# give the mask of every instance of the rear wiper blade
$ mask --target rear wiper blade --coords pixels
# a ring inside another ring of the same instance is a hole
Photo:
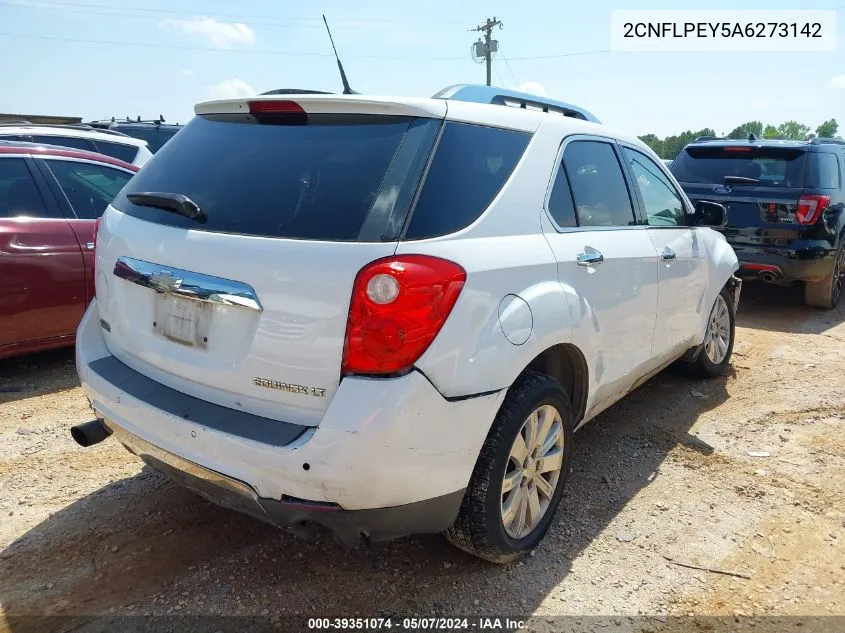
[[[762,181],[758,179],[749,177],[727,175],[729,176],[724,176],[724,183],[745,184],[756,184]]]
[[[127,194],[127,199],[134,204],[169,211],[195,220],[200,223],[204,223],[207,218],[206,214],[202,211],[198,205],[185,195],[175,193],[159,192],[140,192]]]

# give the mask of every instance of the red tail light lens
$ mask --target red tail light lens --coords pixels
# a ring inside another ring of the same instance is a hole
[[[261,123],[292,124],[303,124],[307,123],[307,115],[305,111],[298,103],[288,100],[263,100],[248,102],[249,112]]]
[[[342,366],[342,374],[392,374],[408,369],[426,350],[439,332],[458,298],[466,280],[466,273],[462,267],[448,260],[422,255],[401,255],[373,261],[358,272],[354,283],[348,319]]]
[[[830,202],[830,196],[818,195],[801,195],[798,204],[796,211],[796,218],[798,223],[804,225],[811,225],[816,222]]]

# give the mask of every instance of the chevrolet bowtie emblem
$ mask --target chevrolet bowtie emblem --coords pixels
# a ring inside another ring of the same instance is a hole
[[[156,271],[150,275],[149,282],[151,287],[160,292],[168,292],[179,288],[182,282],[182,279],[177,278],[169,271]]]

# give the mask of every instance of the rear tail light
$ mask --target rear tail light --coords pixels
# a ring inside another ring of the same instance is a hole
[[[798,223],[804,225],[811,225],[816,222],[830,202],[830,196],[818,195],[801,195],[798,204],[796,211],[796,218]]]
[[[394,374],[408,369],[426,350],[439,332],[458,298],[466,280],[466,273],[462,267],[450,261],[425,255],[402,255],[377,260],[362,268],[357,275],[353,287],[342,364],[342,374]]]
[[[305,111],[298,103],[288,100],[260,100],[262,101],[248,101],[249,111],[259,123],[282,124],[303,124],[307,123],[307,115]]]

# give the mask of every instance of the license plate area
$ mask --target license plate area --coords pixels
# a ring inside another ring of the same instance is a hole
[[[166,293],[155,293],[155,318],[153,324],[153,330],[156,334],[183,345],[204,348],[208,347],[208,337],[212,312],[212,305],[208,303],[179,297]]]

